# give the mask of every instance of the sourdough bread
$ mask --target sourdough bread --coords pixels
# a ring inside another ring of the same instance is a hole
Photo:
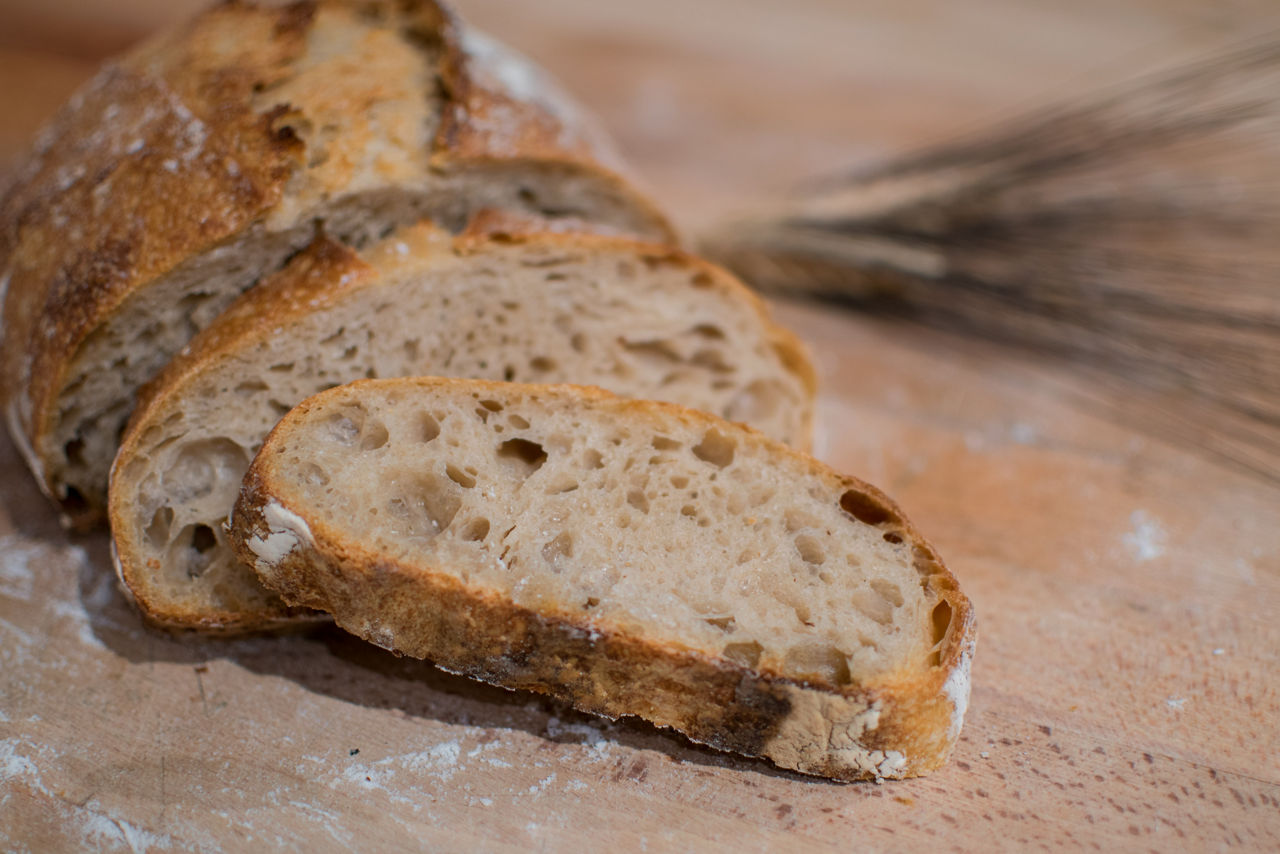
[[[509,216],[486,216],[458,238],[425,224],[405,229],[360,254],[323,238],[293,260],[283,272],[247,293],[188,346],[146,391],[124,437],[111,479],[110,514],[120,576],[150,622],[164,626],[226,632],[274,628],[305,617],[265,589],[228,549],[223,528],[245,470],[271,427],[297,402],[323,389],[362,378],[436,374],[497,379],[595,383],[627,396],[670,400],[746,421],[780,440],[807,447],[812,408],[813,372],[794,339],[769,321],[758,299],[724,272],[674,250],[599,235],[528,233]]]
[[[610,716],[637,715],[718,748],[767,757],[783,767],[845,780],[919,775],[942,764],[958,736],[968,697],[968,670],[975,637],[971,606],[933,549],[883,493],[748,429],[680,406],[619,399],[599,389],[423,378],[358,382],[314,396],[286,415],[270,435],[247,475],[231,524],[231,543],[290,604],[329,611],[340,626],[374,643],[495,684],[552,693],[587,711]]]
[[[544,75],[485,36],[463,32],[446,10],[430,0],[307,0],[278,8],[225,2],[108,65],[75,96],[42,133],[0,206],[0,311],[4,312],[1,358],[8,426],[43,488],[60,502],[68,520],[82,527],[101,520],[109,465],[138,388],[240,293],[309,243],[319,221],[331,237],[359,246],[427,216],[456,229],[478,208],[497,207],[579,218],[652,239],[671,237],[666,220],[618,174],[616,154],[595,127]]]

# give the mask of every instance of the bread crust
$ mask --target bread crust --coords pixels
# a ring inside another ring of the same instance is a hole
[[[803,412],[800,447],[807,449],[811,429],[814,371],[801,345],[789,332],[772,322],[763,301],[730,274],[701,259],[668,247],[621,236],[546,230],[546,220],[489,211],[478,215],[461,235],[454,236],[426,222],[400,232],[395,243],[406,243],[406,252],[394,251],[391,245],[362,254],[321,235],[284,269],[244,294],[171,361],[154,380],[143,387],[112,467],[109,519],[118,547],[117,573],[150,624],[164,628],[226,634],[273,630],[315,618],[309,610],[285,607],[281,602],[231,612],[186,607],[154,592],[148,577],[159,569],[140,565],[129,557],[140,554],[130,500],[116,492],[120,469],[139,456],[149,425],[160,421],[180,402],[189,382],[221,359],[274,332],[291,321],[326,308],[343,299],[346,292],[379,277],[394,275],[400,267],[429,265],[433,257],[478,255],[513,244],[536,247],[551,253],[614,253],[635,257],[639,263],[673,264],[692,275],[706,275],[706,287],[714,287],[752,307],[760,318],[771,343],[779,351],[783,361],[803,383],[809,398]]]
[[[490,589],[464,583],[437,567],[408,565],[340,535],[321,520],[305,518],[305,508],[290,507],[272,480],[274,442],[330,394],[357,394],[365,383],[397,383],[421,393],[450,383],[501,396],[501,383],[422,378],[359,382],[321,394],[298,406],[278,424],[247,475],[231,522],[232,546],[287,603],[330,612],[340,626],[386,649],[435,662],[441,668],[506,687],[547,693],[589,712],[608,716],[637,715],[713,747],[771,760],[781,767],[843,781],[918,776],[943,765],[958,738],[969,695],[968,676],[977,633],[971,604],[936,553],[887,495],[855,478],[838,475],[813,458],[740,427],[747,437],[770,444],[775,453],[799,455],[808,469],[840,490],[857,490],[884,526],[910,542],[925,583],[950,609],[950,619],[933,663],[888,672],[862,684],[839,686],[817,680],[800,681],[783,676],[778,662],[762,660],[755,669],[668,641],[591,623],[565,609],[531,610]],[[720,419],[671,404],[618,399],[600,388],[572,387],[583,399],[610,400],[619,418],[650,419],[658,411],[725,429]],[[262,561],[249,543],[286,533],[290,547],[275,561]],[[298,521],[282,530],[270,517],[272,506]]]
[[[560,171],[587,181],[631,211],[644,232],[673,239],[672,228],[656,207],[611,166],[617,160],[606,142],[548,86],[517,92],[503,86],[513,79],[491,69],[504,53],[468,51],[453,15],[433,0],[303,0],[278,9],[235,2],[217,5],[181,28],[162,35],[107,66],[72,98],[41,134],[0,205],[0,306],[4,328],[0,365],[7,419],[45,492],[60,501],[69,520],[79,528],[99,521],[102,508],[68,494],[59,474],[69,454],[53,440],[60,417],[59,398],[72,380],[70,370],[84,344],[115,314],[124,301],[158,279],[266,221],[295,223],[309,214],[292,196],[291,183],[308,163],[309,147],[295,130],[310,119],[288,103],[261,106],[312,52],[308,39],[318,14],[335,8],[365,15],[395,15],[408,40],[431,50],[445,99],[429,159],[432,172],[459,175],[482,167]],[[311,189],[318,194],[342,192],[346,157],[379,140],[363,125],[331,142],[326,166]],[[406,85],[394,67],[361,70],[361,74],[384,74],[368,81],[369,90]],[[362,118],[364,106],[334,103],[333,109]]]

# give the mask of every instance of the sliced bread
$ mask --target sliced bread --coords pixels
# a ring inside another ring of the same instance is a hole
[[[150,621],[165,626],[227,632],[273,628],[300,618],[232,557],[223,530],[242,476],[270,428],[297,402],[326,388],[366,377],[439,375],[599,384],[627,396],[666,399],[746,421],[780,440],[807,446],[813,395],[812,370],[793,337],[769,321],[758,299],[724,272],[674,250],[599,235],[522,233],[487,216],[457,239],[427,224],[406,229],[360,254],[321,238],[274,278],[251,291],[208,328],[147,388],[122,442],[110,485],[110,515],[121,577]]]
[[[942,764],[957,739],[968,699],[968,675],[975,637],[971,606],[935,552],[883,493],[751,430],[677,405],[621,399],[591,388],[422,378],[357,382],[316,395],[282,418],[247,473],[231,524],[232,546],[287,603],[329,611],[340,626],[376,644],[494,684],[549,693],[606,716],[636,715],[718,748],[767,757],[782,767],[845,780],[919,775]]]
[[[430,0],[304,0],[281,7],[224,2],[113,62],[77,93],[40,136],[0,204],[0,311],[4,324],[0,366],[10,431],[43,488],[60,503],[67,520],[81,528],[102,521],[109,465],[138,388],[237,296],[310,242],[318,220],[333,238],[359,246],[427,216],[456,229],[477,209],[494,207],[581,218],[656,240],[672,235],[664,217],[620,175],[612,148],[591,122],[546,76],[488,38],[463,30],[445,8]]]

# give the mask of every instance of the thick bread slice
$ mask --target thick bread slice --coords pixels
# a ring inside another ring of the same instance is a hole
[[[307,0],[278,8],[226,2],[110,64],[81,90],[43,132],[0,206],[0,301],[5,335],[0,359],[9,427],[37,478],[80,528],[102,520],[108,469],[137,388],[240,293],[310,242],[318,220],[335,239],[358,245],[428,216],[449,227],[461,227],[476,208],[495,207],[580,218],[657,240],[672,234],[664,218],[616,172],[617,159],[607,141],[546,77],[484,36],[462,33],[448,13],[430,0]]]
[[[273,431],[247,474],[230,529],[235,551],[290,603],[330,611],[341,626],[381,646],[504,686],[548,692],[604,716],[637,715],[719,748],[768,757],[782,767],[842,779],[912,776],[940,766],[958,737],[968,697],[968,676],[975,635],[971,606],[935,552],[882,492],[741,426],[674,405],[622,400],[597,389],[425,378],[358,382],[319,394],[293,409]]]
[[[432,374],[600,384],[627,396],[668,399],[747,421],[779,439],[807,446],[813,391],[811,367],[792,337],[769,321],[758,299],[723,271],[671,249],[600,236],[564,234],[470,233],[456,238],[425,224],[404,230],[360,255],[322,238],[273,279],[252,290],[195,339],[143,394],[114,466],[110,495],[110,514],[121,577],[150,622],[171,627],[227,632],[272,628],[299,618],[230,554],[222,527],[233,506],[241,478],[270,428],[297,402],[326,388],[360,378]]]

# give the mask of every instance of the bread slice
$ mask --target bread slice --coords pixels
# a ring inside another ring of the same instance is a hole
[[[767,757],[782,767],[845,780],[920,775],[942,764],[961,731],[975,634],[971,606],[935,552],[884,494],[751,430],[677,405],[620,399],[593,388],[420,378],[358,382],[314,396],[281,419],[249,470],[230,525],[233,547],[290,604],[330,611],[340,626],[383,647],[503,686],[547,692],[603,716],[636,715],[718,748]]]
[[[743,420],[786,442],[807,445],[813,393],[811,368],[792,337],[769,321],[758,299],[725,273],[671,249],[593,235],[470,231],[457,239],[426,224],[397,233],[361,255],[322,238],[271,281],[252,290],[192,342],[146,392],[122,442],[111,484],[110,513],[121,577],[151,623],[224,632],[274,628],[299,618],[232,557],[222,532],[242,476],[270,428],[298,401],[331,386],[362,378],[433,374],[600,384],[628,396],[668,399]]]
[[[109,465],[138,388],[237,296],[309,243],[319,220],[331,237],[359,246],[427,216],[458,229],[477,208],[494,207],[584,219],[657,240],[672,235],[664,217],[618,173],[618,160],[604,136],[544,75],[484,36],[463,31],[444,8],[429,0],[304,0],[280,8],[225,2],[107,66],[79,92],[44,131],[0,206],[0,291],[4,330],[0,364],[9,428],[37,478],[78,528],[102,521]]]

